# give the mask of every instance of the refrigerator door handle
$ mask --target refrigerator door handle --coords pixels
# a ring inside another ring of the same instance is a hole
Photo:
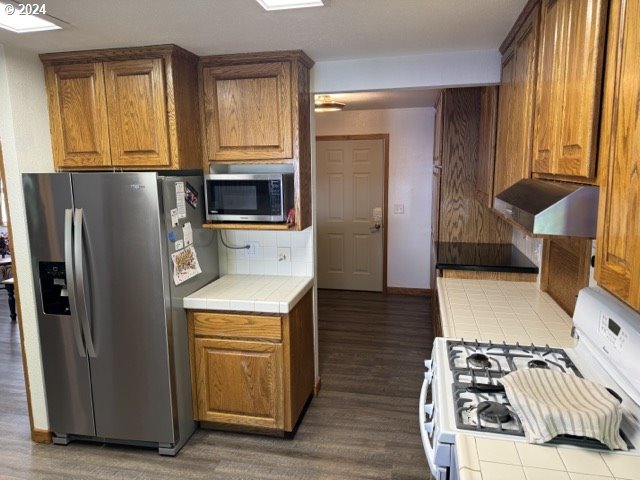
[[[87,356],[83,342],[77,304],[74,264],[73,259],[73,209],[65,209],[64,246],[66,280],[69,299],[72,327],[76,346],[81,357]]]
[[[84,266],[84,246],[83,237],[84,233],[83,224],[83,209],[75,209],[74,220],[74,238],[75,274],[78,284],[78,298],[81,309],[80,314],[80,319],[86,347],[89,357],[96,357],[95,347],[94,346],[89,318],[88,299],[86,288]]]

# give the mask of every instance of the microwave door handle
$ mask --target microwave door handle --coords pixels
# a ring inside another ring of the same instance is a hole
[[[81,311],[80,318],[85,342],[89,357],[96,357],[96,354],[89,319],[89,312],[88,303],[89,299],[87,294],[84,267],[84,242],[83,213],[83,209],[76,209],[74,217],[74,243],[75,265],[75,271],[78,283],[78,294]]]
[[[65,272],[69,302],[72,328],[75,342],[78,352],[81,357],[86,357],[87,355],[82,337],[80,322],[77,303],[75,274],[73,256],[73,209],[65,209],[64,244]]]

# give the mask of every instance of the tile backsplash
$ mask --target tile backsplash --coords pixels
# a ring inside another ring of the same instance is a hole
[[[228,245],[236,247],[243,246],[255,241],[256,247],[254,256],[247,255],[248,250],[244,249],[239,250],[226,248],[219,237],[218,244],[220,274],[251,274],[297,276],[313,276],[313,226],[303,231],[269,231],[247,230],[220,230],[220,235],[224,235],[224,240]]]

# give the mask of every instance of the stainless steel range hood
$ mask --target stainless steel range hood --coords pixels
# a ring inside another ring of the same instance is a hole
[[[521,226],[532,234],[570,236],[595,238],[597,221],[598,199],[598,187],[594,186],[557,182],[535,179],[526,179],[518,182],[496,196],[494,200],[494,208],[505,216]]]

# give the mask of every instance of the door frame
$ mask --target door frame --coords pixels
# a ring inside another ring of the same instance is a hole
[[[20,340],[20,346],[28,414],[32,441],[36,443],[51,443],[52,435],[51,431],[36,429],[34,426],[32,409],[31,394],[29,375],[29,371],[26,357],[24,340],[23,319],[19,291],[19,284],[17,272],[17,259],[14,249],[15,245],[12,231],[11,212],[9,208],[8,195],[7,196],[8,186],[6,180],[4,160],[2,149],[2,145],[0,142],[0,176],[4,185],[5,194],[4,199],[7,215],[7,226],[9,238],[9,243],[12,249],[12,275],[14,279],[14,288],[15,304]]]
[[[383,252],[382,293],[386,294],[388,289],[387,282],[387,272],[388,224],[388,195],[389,173],[389,134],[357,134],[355,135],[320,135],[316,136],[316,142],[321,141],[340,141],[363,140],[383,140],[384,161],[383,198],[383,226],[382,230],[383,238]]]

